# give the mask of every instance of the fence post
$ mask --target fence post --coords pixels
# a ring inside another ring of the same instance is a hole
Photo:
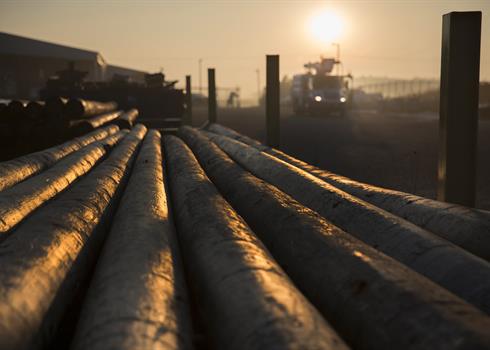
[[[208,68],[208,119],[209,123],[216,123],[217,119],[217,104],[216,96],[215,73],[215,69],[213,68]]]
[[[266,74],[267,78],[266,87],[266,142],[269,147],[279,147],[280,139],[280,93],[279,70],[279,55],[266,55]]]
[[[186,116],[184,124],[187,125],[192,125],[192,95],[191,80],[191,76],[187,74],[186,79],[186,102],[185,100],[186,106]]]
[[[475,206],[477,136],[478,124],[478,106],[481,23],[481,12],[452,12],[443,16],[440,92],[439,153],[438,180],[438,200],[459,204],[471,207]]]

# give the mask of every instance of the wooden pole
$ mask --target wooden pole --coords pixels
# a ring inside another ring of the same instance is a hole
[[[186,160],[170,158],[180,153],[164,144],[171,171],[180,172],[176,177],[178,181],[192,173],[203,184],[207,175],[219,192],[253,231],[284,269],[294,283],[316,308],[326,316],[332,324],[339,325],[346,340],[352,348],[365,348],[388,349],[403,348],[486,349],[490,341],[488,316],[474,307],[395,260],[366,245],[319,216],[316,212],[301,205],[291,197],[265,181],[253,175],[195,129],[183,128],[178,131],[204,169],[206,175],[191,169],[183,169]],[[182,244],[183,247],[199,247],[199,252],[214,249],[227,257],[232,256],[223,251],[233,243],[231,239],[227,240],[228,246],[221,245],[224,234],[232,231],[218,226],[233,216],[233,210],[221,210],[227,216],[218,220],[212,218],[205,209],[218,205],[218,199],[208,200],[211,205],[191,202],[191,196],[201,192],[212,197],[211,191],[196,190],[182,183],[170,188],[172,196],[180,189],[186,195],[182,202],[193,210],[178,210],[176,214],[189,213],[195,214],[185,221],[194,234],[192,244]],[[220,231],[219,239],[209,248],[196,240],[212,235],[205,227],[212,220],[214,225],[212,229]],[[426,325],[413,319],[434,320],[428,333]],[[202,274],[202,280],[221,281],[219,276],[209,277]],[[231,304],[223,296],[213,303]],[[180,209],[184,207],[172,197],[174,206]],[[262,278],[267,281],[270,268],[265,270]],[[196,216],[202,217],[201,223],[192,223]],[[337,343],[331,342],[327,349],[337,348]],[[233,294],[230,286],[223,295]],[[251,322],[241,319],[250,330]],[[245,285],[248,289],[253,287],[249,279]],[[176,219],[179,234],[184,232]],[[250,310],[244,300],[242,310]],[[302,348],[309,349],[315,346],[302,344]],[[214,262],[216,274],[220,264]],[[209,260],[218,254],[208,254]],[[231,280],[238,282],[241,275]],[[304,330],[299,328],[298,333],[304,334]],[[176,137],[168,136],[166,142]],[[276,287],[282,285],[272,280]],[[247,248],[253,245],[247,240]],[[204,265],[207,259],[200,259]],[[236,222],[231,228],[239,226]],[[304,327],[298,320],[298,326]],[[407,305],[414,306],[407,310]]]
[[[475,206],[477,135],[478,125],[478,108],[481,20],[481,12],[452,12],[443,16],[440,103],[440,122],[438,184],[438,200],[465,205],[471,207]]]
[[[186,125],[192,125],[192,95],[191,80],[191,76],[187,74],[186,79],[186,115],[184,123]]]
[[[257,149],[307,172],[339,189],[400,217],[443,238],[490,262],[490,252],[488,248],[490,244],[490,221],[483,218],[475,220],[481,213],[474,209],[469,210],[463,206],[456,206],[450,203],[441,203],[434,200],[420,197],[407,193],[395,191],[387,191],[386,189],[358,182],[316,167],[277,150],[266,146],[255,140],[219,124],[211,125],[207,130],[215,134],[226,136]],[[428,216],[432,220],[427,220]],[[210,138],[215,140],[207,133]]]
[[[208,68],[208,119],[209,123],[216,123],[217,119],[217,104],[216,96],[215,73],[215,69],[213,68]]]
[[[279,147],[280,141],[280,93],[279,70],[279,55],[266,55],[266,73],[267,77],[266,90],[266,144],[272,147]]]

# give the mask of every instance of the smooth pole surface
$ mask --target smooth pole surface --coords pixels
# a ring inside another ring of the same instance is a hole
[[[209,123],[216,123],[217,119],[217,106],[216,96],[215,73],[215,69],[213,68],[208,68],[208,117]]]
[[[478,118],[479,71],[480,59],[481,12],[453,12],[443,15],[441,73],[440,100],[440,122],[438,184],[438,200],[465,205],[471,207],[475,206],[476,176],[476,162]]]
[[[266,144],[272,147],[279,147],[280,139],[280,93],[279,70],[279,55],[266,55],[266,74],[267,78],[266,89]]]
[[[186,118],[184,122],[185,125],[192,125],[192,95],[191,80],[191,76],[187,74],[186,79]]]

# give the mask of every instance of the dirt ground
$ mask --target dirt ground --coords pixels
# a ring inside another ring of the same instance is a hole
[[[436,197],[436,183],[438,148],[438,115],[434,113],[404,114],[396,113],[380,113],[373,111],[354,111],[345,117],[335,116],[294,116],[289,110],[282,110],[281,127],[281,144],[280,149],[293,156],[320,167],[356,180],[388,188],[404,191],[431,198]],[[265,132],[265,112],[259,108],[243,108],[241,109],[221,109],[218,113],[218,122],[256,139],[264,142]],[[477,208],[490,210],[490,119],[481,119],[479,124],[478,155]],[[200,127],[206,120],[206,109],[194,109],[193,124]]]

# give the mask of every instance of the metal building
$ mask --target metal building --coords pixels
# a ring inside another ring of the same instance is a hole
[[[112,79],[114,74],[127,76],[131,81],[140,82],[144,81],[145,72],[117,66],[109,65],[99,52],[80,49],[24,37],[7,33],[0,32],[0,97],[7,98],[37,99],[39,88],[44,87],[47,79],[56,74],[56,72],[67,68],[69,62],[73,62],[76,69],[88,72],[87,80],[94,81],[107,81]]]

